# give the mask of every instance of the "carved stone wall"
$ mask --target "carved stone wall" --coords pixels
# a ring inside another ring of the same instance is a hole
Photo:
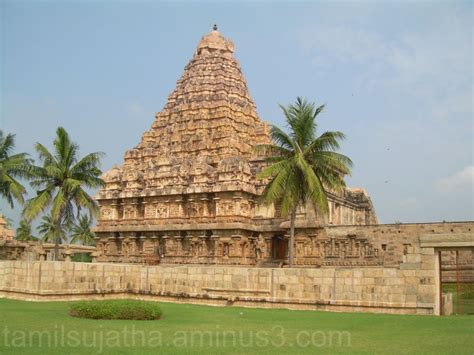
[[[7,224],[2,214],[0,212],[0,240],[11,240],[14,238],[15,234],[13,230],[7,227]]]
[[[50,243],[44,243],[37,241],[0,240],[0,260],[19,260],[24,261],[47,260],[53,260],[54,248],[54,244]],[[59,260],[69,260],[74,254],[83,253],[91,254],[94,260],[97,255],[95,247],[69,244],[61,244],[60,249]]]
[[[163,109],[156,116],[150,130],[144,133],[139,144],[125,153],[123,165],[115,166],[104,175],[106,186],[96,195],[101,208],[97,229],[102,261],[235,264],[253,265],[273,261],[272,239],[275,235],[285,235],[287,228],[281,224],[284,220],[277,206],[266,206],[261,204],[259,197],[266,181],[257,180],[256,175],[265,164],[263,157],[256,154],[255,146],[270,143],[269,128],[258,116],[238,61],[233,57],[234,45],[214,30],[202,39]],[[367,193],[362,189],[346,189],[340,195],[329,193],[330,215],[320,218],[309,205],[301,209],[299,216],[307,221],[306,227],[319,228],[324,225],[364,225],[376,223],[375,212]],[[264,252],[256,253],[256,239],[260,234],[267,245]],[[359,247],[361,242],[357,241],[355,247]],[[316,260],[312,255],[307,260]]]

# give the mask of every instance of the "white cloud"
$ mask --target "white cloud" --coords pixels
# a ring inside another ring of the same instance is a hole
[[[441,192],[452,192],[456,191],[470,193],[472,194],[474,186],[474,165],[466,167],[462,170],[444,178],[438,180],[435,184],[436,189]]]
[[[328,69],[346,67],[351,69],[358,85],[373,91],[392,89],[399,93],[422,97],[433,106],[433,112],[439,117],[450,117],[453,109],[464,115],[472,113],[472,84],[474,76],[473,55],[473,29],[470,23],[466,24],[466,15],[453,10],[450,14],[448,11],[434,21],[427,21],[424,26],[403,28],[395,37],[374,28],[370,28],[361,24],[348,23],[344,26],[323,25],[307,28],[299,35],[303,47],[312,57],[312,62],[324,72]],[[442,111],[436,112],[440,107]]]

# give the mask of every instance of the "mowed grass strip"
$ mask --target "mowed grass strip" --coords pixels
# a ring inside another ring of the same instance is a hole
[[[231,307],[219,307],[166,303],[159,303],[162,314],[161,320],[148,322],[129,320],[95,320],[75,318],[67,315],[72,302],[29,302],[0,299],[0,354],[89,354],[93,353],[114,354],[302,354],[327,353],[394,353],[428,354],[441,353],[472,354],[474,347],[474,316],[454,316],[448,317],[389,315],[362,313],[340,313],[309,311],[295,311],[279,309],[258,309]]]

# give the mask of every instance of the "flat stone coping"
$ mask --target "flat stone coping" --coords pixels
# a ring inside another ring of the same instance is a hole
[[[428,234],[420,236],[420,244],[421,248],[445,248],[468,247],[474,247],[474,233],[451,233],[449,234]]]

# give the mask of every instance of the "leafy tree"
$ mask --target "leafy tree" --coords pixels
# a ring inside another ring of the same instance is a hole
[[[86,192],[86,188],[94,189],[104,186],[104,181],[100,178],[101,172],[99,166],[102,153],[90,153],[80,159],[78,145],[72,141],[64,128],[60,127],[56,129],[56,137],[53,143],[54,149],[51,153],[45,146],[39,143],[34,145],[42,165],[31,165],[29,170],[31,186],[37,190],[37,195],[26,202],[23,212],[25,220],[32,220],[40,214],[49,210],[50,218],[55,227],[56,238],[54,236],[55,248],[55,259],[58,260],[59,244],[64,228],[71,226],[75,219],[75,215],[79,216],[82,209],[86,209],[91,216],[97,212],[98,206],[95,200]]]
[[[328,212],[327,191],[340,191],[345,185],[344,176],[351,173],[352,162],[348,157],[337,152],[340,147],[339,142],[346,137],[343,133],[336,131],[328,131],[318,136],[316,118],[324,110],[324,105],[317,107],[303,99],[298,97],[295,103],[285,107],[280,105],[285,117],[289,134],[276,126],[272,126],[270,132],[273,144],[257,146],[257,150],[267,155],[267,165],[257,176],[261,179],[268,179],[269,181],[262,194],[262,198],[265,203],[279,205],[284,216],[290,214],[289,265],[293,267],[294,255],[294,239],[296,212],[298,206],[304,206],[309,201],[320,215],[324,215]]]
[[[91,229],[92,221],[90,217],[86,214],[82,214],[79,218],[77,222],[72,226],[71,231],[71,243],[79,243],[83,245],[95,245],[95,239],[96,235]]]
[[[58,226],[53,220],[51,216],[46,215],[41,218],[41,222],[37,229],[39,233],[42,236],[41,241],[49,243],[56,243],[60,244],[66,240],[66,236],[67,226],[63,225]]]
[[[31,224],[27,221],[25,220],[21,220],[17,229],[16,230],[16,238],[17,240],[26,241],[36,241],[39,239],[38,238],[34,236],[33,237]]]
[[[28,166],[31,161],[26,153],[12,154],[15,146],[14,139],[16,135],[10,134],[5,135],[1,129],[0,131],[0,196],[6,199],[11,207],[14,208],[14,200],[20,203],[24,203],[24,196],[26,192],[25,187],[17,179],[27,177]]]

